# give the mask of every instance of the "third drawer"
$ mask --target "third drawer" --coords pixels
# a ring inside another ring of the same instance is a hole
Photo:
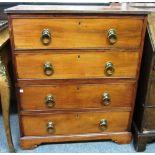
[[[19,92],[20,102],[21,102],[20,106],[22,110],[44,110],[51,109],[80,108],[95,108],[116,107],[131,107],[133,101],[135,89],[135,84],[134,82],[131,82],[127,83],[115,83],[93,84],[68,84],[46,85],[32,85],[20,87]]]

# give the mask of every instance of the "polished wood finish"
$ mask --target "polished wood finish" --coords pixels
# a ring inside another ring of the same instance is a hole
[[[5,132],[7,140],[9,151],[10,152],[15,152],[15,150],[13,144],[11,132],[10,123],[10,93],[11,95],[10,91],[10,87],[8,82],[4,81],[4,80],[1,76],[0,78],[0,95],[1,99],[2,111],[3,120]]]
[[[7,141],[8,145],[9,152],[15,152],[14,146],[13,145],[11,132],[10,123],[10,112],[11,90],[10,79],[9,69],[8,67],[11,60],[10,59],[10,46],[9,37],[8,28],[4,28],[1,32],[0,30],[0,55],[2,62],[1,67],[0,65],[1,70],[0,75],[0,99],[2,108],[2,112],[4,127]],[[6,70],[5,73],[7,74],[6,78],[7,80],[4,79],[4,74],[2,69],[5,65]],[[2,141],[4,140],[0,138],[1,142]]]
[[[145,151],[147,143],[152,142],[155,138],[155,134],[150,132],[145,132],[147,133],[143,132],[143,133],[139,131],[139,130],[136,125],[135,123],[134,126],[134,131],[133,129],[134,137],[134,142],[133,140],[134,146],[136,151],[140,152]]]
[[[89,133],[108,132],[117,132],[128,131],[130,112],[81,112],[67,113],[63,113],[39,114],[39,117],[37,114],[30,116],[32,115],[27,115],[21,116],[21,121],[23,132],[23,136],[39,136],[58,135],[79,134]],[[102,130],[100,127],[100,120],[103,120],[101,119],[106,119],[108,124],[106,130]],[[47,127],[47,123],[50,122],[50,121],[54,123],[54,130],[52,133],[48,133]]]
[[[63,109],[70,108],[68,109],[81,108],[102,108],[123,107],[131,107],[132,105],[132,97],[135,91],[135,83],[109,83],[105,84],[71,84],[67,85],[63,84],[57,85],[39,85],[20,87],[18,91],[20,92],[20,99],[22,104],[20,106],[22,110],[37,110],[58,109]],[[52,94],[54,98],[54,106],[49,108],[45,101],[45,97],[50,94]],[[104,103],[103,98],[102,100],[103,93],[109,93],[110,97],[110,100],[109,104],[105,106]],[[33,93],[33,98],[32,96]]]
[[[111,3],[105,4],[104,2],[98,3],[95,2],[95,3],[89,4],[91,3],[77,3],[77,5],[74,4],[76,3],[70,3],[73,5],[63,5],[60,3],[61,5],[19,5],[6,9],[5,8],[5,13],[12,14],[31,14],[33,13],[37,15],[38,14],[74,14],[74,13],[82,15],[85,14],[105,14],[112,15],[110,14],[117,15],[115,14],[128,15],[147,15],[149,12],[144,9],[139,9],[135,7],[130,7],[130,5],[128,5],[121,3]],[[103,4],[101,5],[96,5],[97,4]],[[93,4],[95,5],[91,5]]]
[[[86,19],[81,17],[81,18],[75,16],[73,19],[67,18],[63,19],[62,16],[50,19],[43,18],[45,19],[13,19],[12,21],[15,49],[49,49],[56,48],[60,49],[69,48],[109,48],[113,47],[120,48],[136,48],[140,47],[142,31],[142,19],[134,19],[128,18],[119,20],[119,18],[109,19],[103,17],[99,18],[91,19],[92,18]],[[43,29],[48,29],[51,34],[52,39],[50,44],[46,46],[40,40]],[[107,38],[109,28],[112,28],[116,30],[118,39],[116,43],[112,45],[109,42]]]
[[[139,15],[117,14],[114,15],[101,13],[102,11],[82,13],[81,6],[79,11],[76,5],[74,11],[68,10],[51,10],[54,12],[50,14],[48,8],[43,15],[43,12],[38,13],[40,9],[36,12],[30,12],[29,8],[25,14],[19,10],[13,14],[9,14],[10,28],[10,33],[12,37],[12,53],[14,64],[14,70],[16,81],[16,88],[19,105],[19,112],[21,135],[20,141],[22,149],[29,149],[43,143],[69,141],[86,140],[94,140],[109,139],[122,144],[131,142],[131,131],[130,131],[137,85],[141,60],[146,24],[146,16],[143,14]],[[102,97],[104,91],[108,91],[112,103],[106,106],[101,105]],[[44,100],[48,93],[55,95],[49,98],[54,98],[54,106],[48,109]],[[51,135],[47,133],[47,124],[50,131],[53,129],[53,122],[56,127],[55,134]],[[41,32],[48,43],[51,34],[51,43],[44,45],[41,40]],[[110,43],[108,39],[107,33],[110,28],[116,31],[111,31],[113,36]],[[99,124],[100,122],[105,131],[100,131]],[[105,72],[105,68],[110,68],[108,71],[109,75]],[[10,10],[6,10],[10,13]]]
[[[112,132],[108,133],[106,132],[104,133],[94,133],[88,134],[64,135],[59,135],[45,136],[37,137],[39,136],[22,137],[20,141],[20,147],[23,149],[32,149],[36,148],[36,147],[44,142],[45,143],[62,142],[62,141],[65,142],[81,141],[104,140],[111,140],[119,144],[128,144],[130,143],[132,139],[132,135],[131,132]]]
[[[112,62],[114,66],[115,71],[113,75],[110,76],[113,77],[129,77],[134,78],[138,75],[136,75],[138,67],[138,52],[120,52],[118,51],[107,52],[109,51],[101,53],[93,52],[83,53],[85,52],[79,53],[68,53],[58,54],[60,53],[52,54],[18,54],[16,55],[17,71],[18,78],[32,79],[59,79],[90,78],[108,77],[105,71],[105,66],[107,62]],[[44,72],[43,67],[46,62],[50,62],[53,66],[54,72],[51,76],[47,76]]]

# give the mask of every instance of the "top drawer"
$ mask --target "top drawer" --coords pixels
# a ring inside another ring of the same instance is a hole
[[[78,17],[71,18],[59,17],[50,17],[49,15],[49,19],[45,18],[39,19],[28,18],[20,19],[16,18],[12,19],[14,42],[15,49],[52,49],[87,48],[114,48],[112,47],[121,48],[136,48],[140,47],[142,31],[143,23],[143,19],[141,18],[118,17],[113,18],[107,17],[94,18],[88,17],[90,18]]]

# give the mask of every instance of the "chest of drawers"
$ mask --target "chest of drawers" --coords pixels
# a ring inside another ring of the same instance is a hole
[[[88,140],[101,140],[108,139],[120,143],[129,143],[132,137],[130,129],[132,118],[136,91],[143,46],[143,42],[146,26],[146,13],[140,11],[122,10],[121,6],[114,7],[94,6],[56,6],[19,6],[7,9],[10,26],[10,32],[12,44],[12,56],[14,63],[14,71],[16,82],[16,88],[18,100],[21,137],[20,142],[22,148],[27,149],[32,148],[42,143],[69,141]]]

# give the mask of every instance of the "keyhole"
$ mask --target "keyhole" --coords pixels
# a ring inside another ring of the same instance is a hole
[[[80,59],[80,55],[78,55],[77,58]]]
[[[80,89],[77,85],[77,90],[79,90]]]
[[[79,114],[76,114],[76,118],[78,119],[79,118]]]

